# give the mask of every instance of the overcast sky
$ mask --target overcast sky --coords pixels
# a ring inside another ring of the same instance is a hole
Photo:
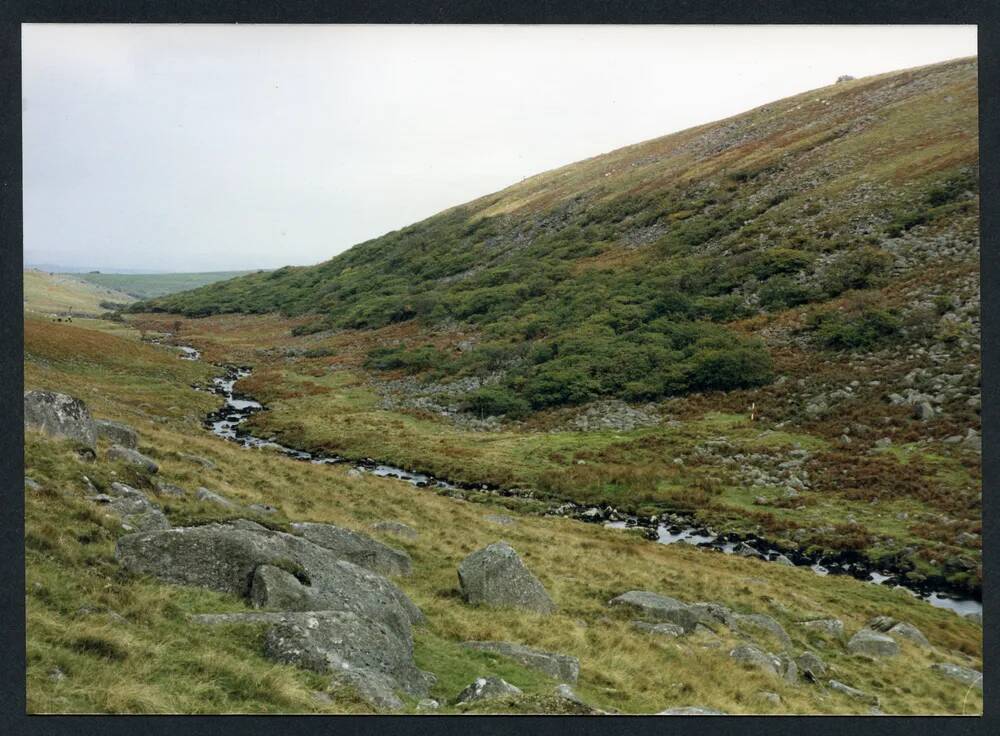
[[[25,263],[179,271],[263,268],[320,262],[356,244],[540,172],[616,148],[735,114],[766,102],[832,83],[841,73],[861,76],[976,54],[976,31],[972,26],[732,26],[478,26],[259,26],[29,25],[23,27],[23,113]]]

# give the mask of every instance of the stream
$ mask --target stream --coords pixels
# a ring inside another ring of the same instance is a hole
[[[566,516],[616,529],[642,528],[647,538],[662,544],[684,543],[729,554],[745,555],[796,566],[807,566],[819,575],[849,575],[863,581],[902,589],[936,607],[950,610],[959,615],[982,613],[982,603],[974,599],[955,596],[943,591],[924,588],[916,589],[904,584],[901,578],[889,571],[871,570],[861,562],[810,557],[801,553],[778,550],[759,538],[740,538],[735,535],[719,535],[704,527],[692,524],[693,519],[671,515],[666,522],[653,519],[643,519],[608,508],[586,507],[564,502],[550,511],[553,515]],[[214,378],[212,391],[224,398],[223,406],[206,417],[205,424],[215,435],[248,448],[271,448],[291,458],[316,464],[351,464],[357,471],[407,482],[416,487],[450,490],[474,490],[507,496],[518,495],[530,497],[530,492],[507,491],[480,484],[456,483],[436,478],[432,475],[409,471],[370,459],[359,461],[332,455],[315,454],[289,447],[251,434],[242,426],[246,419],[266,407],[250,397],[234,391],[236,381],[251,375],[251,369],[244,367],[224,366],[226,373]],[[201,354],[192,347],[181,346],[181,359],[198,360]]]

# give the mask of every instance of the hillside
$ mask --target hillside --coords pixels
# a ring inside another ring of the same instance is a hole
[[[25,422],[28,702],[29,712],[230,713],[486,713],[977,714],[983,711],[981,398],[976,61],[962,60],[837,85],[552,171],[359,246],[320,265],[251,275],[136,304],[115,322],[25,318],[25,386],[80,398],[103,429],[86,444],[87,417],[62,418],[76,436],[53,436],[53,421]],[[517,686],[496,699],[464,702],[484,676]],[[492,585],[475,586],[491,555],[500,560]],[[495,644],[531,646],[532,656],[497,654]],[[522,567],[498,549],[500,540],[512,546]],[[25,400],[43,417],[44,396]]]
[[[29,269],[23,272],[24,304],[25,311],[61,317],[91,317],[100,315],[116,308],[121,305],[132,303],[136,299],[128,294],[107,287],[89,283],[74,275],[60,275]]]
[[[136,307],[198,316],[234,312],[315,316],[301,331],[343,328],[373,329],[412,320],[431,328],[458,322],[479,332],[473,346],[393,346],[372,351],[369,367],[484,378],[502,372],[494,388],[469,397],[470,407],[481,413],[510,415],[602,397],[647,400],[699,390],[768,384],[776,375],[768,351],[741,321],[799,306],[829,303],[848,292],[880,286],[976,257],[978,202],[976,60],[967,59],[838,84],[767,105],[742,115],[633,146],[549,172],[366,243],[315,267],[278,269],[147,302]],[[819,315],[814,326],[820,338],[835,347],[894,336],[901,315],[858,307],[832,322]]]
[[[104,273],[94,272],[73,274],[73,277],[97,285],[127,293],[136,299],[147,299],[192,289],[251,273],[251,271],[220,271],[218,272],[166,273],[136,274],[130,273]]]

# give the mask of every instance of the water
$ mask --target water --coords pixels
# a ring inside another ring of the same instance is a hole
[[[248,368],[229,369],[226,375],[213,379],[214,391],[224,397],[223,406],[209,417],[208,424],[215,435],[250,448],[272,448],[291,458],[323,465],[349,463],[346,459],[335,456],[322,456],[285,446],[272,440],[256,437],[239,427],[251,415],[264,409],[263,405],[253,399],[233,396],[235,382],[251,374]],[[881,572],[856,569],[851,564],[839,565],[818,560],[802,562],[800,566],[807,566],[818,575],[848,574],[872,584],[887,585],[903,589],[933,606],[954,611],[958,615],[982,612],[982,604],[974,600],[954,597],[938,592],[921,595],[900,584],[893,575]],[[661,524],[656,527],[656,541],[661,544],[684,543],[732,554],[736,553],[738,543],[725,540],[703,528]],[[353,464],[356,470],[380,477],[397,479],[418,487],[456,489],[456,485],[429,475],[405,470],[394,466],[371,461]],[[630,521],[608,521],[603,524],[609,528],[623,529],[637,525],[634,519]],[[782,553],[774,548],[757,549],[766,559],[773,559]],[[182,359],[197,360],[201,354],[192,348],[183,349]]]

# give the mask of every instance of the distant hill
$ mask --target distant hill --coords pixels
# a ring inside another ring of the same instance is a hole
[[[31,269],[23,271],[24,301],[24,311],[39,314],[65,316],[95,316],[108,311],[116,305],[127,304],[134,301],[134,297],[119,291],[83,281],[75,275],[53,274]]]
[[[871,348],[909,329],[891,309],[859,302],[845,310],[837,300],[847,293],[883,287],[896,280],[919,277],[927,294],[944,286],[946,264],[978,264],[978,145],[977,60],[970,58],[840,83],[768,104],[734,117],[617,150],[540,175],[357,246],[321,264],[259,273],[148,301],[133,308],[199,316],[230,312],[314,315],[316,320],[299,331],[333,328],[375,329],[410,320],[426,332],[456,322],[481,333],[473,349],[441,349],[429,339],[377,347],[369,353],[368,368],[445,376],[476,376],[491,383],[472,398],[471,407],[483,414],[512,414],[609,396],[641,402],[694,391],[758,386],[773,380],[772,356],[748,320],[810,305],[818,309],[807,327],[826,348]]]
[[[149,299],[196,288],[255,272],[251,271],[222,271],[220,272],[173,273],[75,273],[74,277],[108,288],[124,292],[140,299]]]

